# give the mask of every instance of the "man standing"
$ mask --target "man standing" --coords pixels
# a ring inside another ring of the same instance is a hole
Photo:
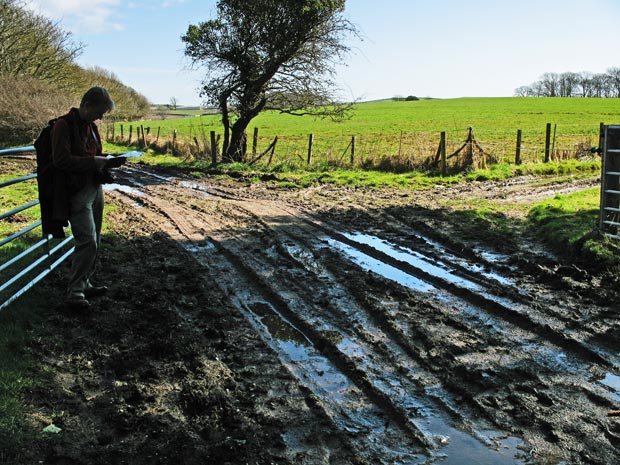
[[[55,168],[64,174],[68,212],[68,217],[75,240],[75,248],[72,258],[65,304],[73,308],[85,309],[91,306],[87,298],[104,294],[108,289],[104,286],[95,286],[90,280],[93,273],[100,242],[104,202],[101,184],[109,175],[107,169],[120,166],[125,162],[125,158],[109,159],[103,156],[101,140],[95,121],[102,118],[104,114],[114,109],[114,103],[107,91],[101,87],[93,87],[85,93],[78,108],[72,108],[67,115],[58,118],[52,129],[52,161]]]

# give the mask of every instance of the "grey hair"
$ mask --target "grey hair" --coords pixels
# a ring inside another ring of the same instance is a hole
[[[83,96],[80,105],[82,107],[86,104],[96,105],[100,105],[105,107],[108,112],[114,110],[115,104],[108,92],[105,88],[96,86],[89,89]]]

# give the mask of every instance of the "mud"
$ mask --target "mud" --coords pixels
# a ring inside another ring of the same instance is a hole
[[[51,372],[48,386],[31,392],[32,422],[42,428],[51,423],[63,429],[58,435],[46,436],[21,456],[22,463],[103,464],[203,463],[234,464],[619,464],[620,420],[606,413],[620,407],[619,300],[617,277],[590,269],[580,261],[559,259],[524,229],[521,209],[514,208],[514,234],[506,237],[491,229],[466,226],[453,200],[477,198],[516,204],[594,185],[596,180],[542,182],[531,177],[508,183],[472,183],[462,186],[439,186],[424,192],[316,187],[298,191],[221,178],[190,179],[182,175],[127,166],[106,192],[110,229],[104,237],[99,277],[113,288],[86,314],[73,314],[58,304],[47,316],[44,330],[50,334],[29,348]],[[61,300],[62,274],[45,282],[51,299]]]

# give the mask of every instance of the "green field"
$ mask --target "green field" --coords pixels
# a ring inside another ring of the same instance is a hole
[[[514,161],[517,129],[523,130],[521,157],[524,162],[542,161],[544,153],[545,128],[548,122],[552,124],[553,159],[574,158],[586,148],[598,145],[599,123],[620,124],[620,99],[540,98],[484,98],[436,99],[413,101],[378,101],[357,104],[349,120],[340,123],[311,117],[297,117],[272,111],[263,113],[253,120],[247,132],[251,151],[253,128],[258,128],[259,137],[257,150],[260,154],[278,136],[274,159],[274,163],[302,164],[307,160],[309,134],[314,136],[313,160],[318,162],[336,164],[350,161],[350,145],[352,136],[356,137],[355,164],[377,167],[387,159],[398,159],[401,164],[414,166],[427,157],[435,157],[441,132],[446,131],[448,155],[452,153],[462,145],[467,136],[467,130],[470,126],[479,145],[498,162]],[[209,143],[210,130],[222,135],[222,128],[218,115],[205,115],[168,120],[155,120],[123,124],[125,141],[131,124],[135,142],[137,126],[142,125],[150,132],[149,141],[153,143],[159,131],[159,141],[171,140],[173,131],[177,129],[179,139],[196,146],[194,137],[205,151]],[[116,140],[120,135],[120,123],[115,124]]]

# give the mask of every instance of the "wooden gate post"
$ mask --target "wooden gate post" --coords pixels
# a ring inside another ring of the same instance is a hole
[[[440,146],[441,168],[441,173],[444,177],[447,173],[447,169],[446,146],[446,132],[442,130],[440,137]]]
[[[522,134],[522,130],[518,129],[517,133],[516,150],[515,160],[515,164],[520,165],[521,163],[521,152]]]
[[[254,130],[253,137],[252,152],[252,156],[255,157],[256,156],[258,140],[258,135],[259,131],[258,127],[255,127]]]
[[[211,131],[210,133],[211,149],[211,161],[213,165],[216,165],[217,161],[217,149],[216,136],[215,131]]]
[[[309,165],[311,161],[312,152],[313,146],[313,134],[310,134],[309,137],[308,147],[307,164]]]
[[[350,162],[352,166],[354,163],[355,152],[356,138],[355,136],[352,136],[351,143],[351,149]]]
[[[547,163],[550,161],[550,150],[551,128],[551,123],[547,123],[546,128],[545,143],[544,162]]]

